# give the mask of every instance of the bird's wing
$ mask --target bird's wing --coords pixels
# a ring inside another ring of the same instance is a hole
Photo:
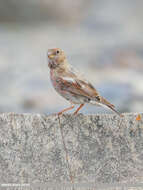
[[[100,105],[104,105],[106,106],[116,113],[120,116],[122,117],[124,115],[120,114],[116,109],[115,111],[115,106],[106,100],[105,98],[101,97],[94,87],[89,82],[69,77],[61,77],[58,79],[63,90],[70,92],[71,94],[80,96],[88,98],[89,102],[91,101],[92,103],[96,102],[100,104]]]
[[[70,91],[70,92],[75,94],[85,96],[86,98],[86,96],[90,98],[98,96],[98,94],[94,87],[91,84],[84,81],[80,80],[76,78],[70,77],[60,77],[60,81],[63,85],[64,90],[66,90]]]
[[[115,108],[114,107],[114,105],[110,104],[107,100],[100,96],[99,94],[93,86],[93,85],[86,80],[83,80],[76,77],[76,75],[74,76],[70,76],[70,74],[67,78],[67,76],[62,76],[58,78],[59,83],[60,81],[60,85],[61,85],[63,90],[66,90],[70,92],[70,93],[75,95],[87,97],[89,100],[93,100],[97,102],[108,106],[109,107]]]

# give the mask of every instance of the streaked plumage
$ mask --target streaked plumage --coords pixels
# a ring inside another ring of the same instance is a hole
[[[50,69],[50,77],[53,85],[56,91],[62,96],[66,99],[71,102],[72,106],[71,107],[66,109],[59,112],[59,115],[66,111],[74,108],[73,104],[80,104],[80,107],[73,113],[75,114],[83,107],[85,103],[93,104],[109,108],[115,112],[119,115],[122,116],[119,112],[115,110],[114,106],[110,103],[104,98],[99,95],[99,94],[90,82],[85,79],[80,73],[74,70],[68,62],[64,53],[65,52],[58,48],[54,48],[56,49],[49,49],[48,51],[48,55],[49,63],[48,65]]]

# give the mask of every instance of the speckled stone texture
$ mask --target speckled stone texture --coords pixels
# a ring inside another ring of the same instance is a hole
[[[143,114],[140,114],[141,119],[137,120],[136,118],[138,114],[125,114],[123,118],[121,118],[116,115],[84,115],[80,114],[76,116],[70,115],[64,115],[60,117],[60,125],[58,117],[53,115],[25,114],[3,113],[5,114],[0,114],[0,182],[1,186],[0,189],[5,189],[2,184],[14,183],[19,184],[30,184],[30,186],[22,189],[60,189],[61,186],[57,187],[46,187],[46,185],[52,185],[65,182],[70,183],[69,170],[70,166],[73,177],[74,183],[82,184],[85,183],[85,186],[78,187],[76,185],[74,189],[94,189],[96,188],[88,188],[88,183],[102,184],[106,184],[105,188],[100,186],[96,189],[121,189],[119,184],[116,188],[112,184],[127,183],[125,184],[141,183],[143,179]],[[66,153],[64,148],[60,129],[62,129],[63,134],[68,154],[69,164],[69,168],[66,158]],[[133,188],[131,186],[126,189],[143,189],[143,187]],[[9,187],[9,189],[18,189],[18,187]],[[68,187],[64,189],[72,189]]]

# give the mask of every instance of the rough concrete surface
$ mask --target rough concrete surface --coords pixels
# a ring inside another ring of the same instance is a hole
[[[27,114],[4,113],[0,115],[0,189],[43,189],[71,189],[70,171],[75,185],[74,190],[85,189],[136,189],[143,189],[143,185],[139,184],[143,182],[143,113],[136,120],[137,114],[125,114],[123,118],[121,118],[116,115],[84,115],[80,114],[76,116],[70,115],[64,115],[60,117],[60,125],[58,117],[53,115]],[[25,184],[25,186],[17,187],[8,186],[8,184]],[[63,188],[59,183],[68,183],[68,185]],[[66,147],[65,151],[61,133],[63,135]],[[95,184],[95,188],[91,187],[90,184]],[[138,187],[131,185],[135,183]],[[125,187],[121,186],[125,183]]]

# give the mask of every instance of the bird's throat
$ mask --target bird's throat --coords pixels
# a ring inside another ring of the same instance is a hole
[[[57,66],[56,62],[52,60],[49,60],[49,61],[48,65],[50,69],[55,69]]]

